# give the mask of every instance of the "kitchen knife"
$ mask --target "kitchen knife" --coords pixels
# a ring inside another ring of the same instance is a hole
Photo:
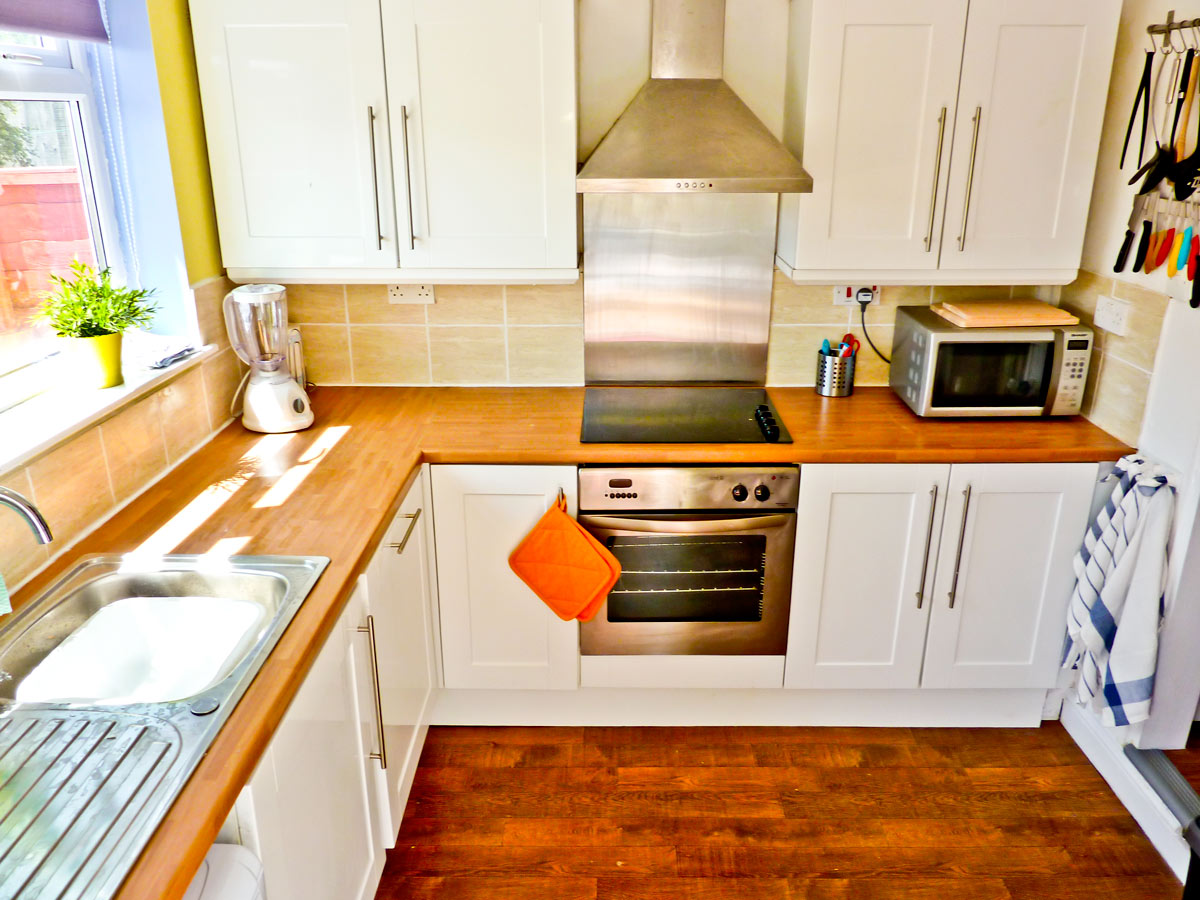
[[[1128,222],[1126,232],[1114,266],[1113,272],[1120,272],[1124,270],[1129,253],[1132,247],[1138,221],[1142,219],[1142,214],[1147,204],[1147,195],[1138,194],[1134,199],[1132,212]],[[1135,270],[1141,267],[1135,260]],[[1148,240],[1148,234],[1143,238]],[[1144,254],[1140,257],[1144,260]]]

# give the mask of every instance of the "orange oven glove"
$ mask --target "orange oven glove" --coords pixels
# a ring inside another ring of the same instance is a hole
[[[565,497],[560,493],[558,498],[510,555],[509,567],[560,619],[588,621],[596,614],[607,595],[620,576],[621,568],[616,557],[568,514]]]

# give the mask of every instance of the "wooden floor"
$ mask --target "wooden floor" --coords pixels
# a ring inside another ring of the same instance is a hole
[[[1056,722],[1036,730],[791,728],[431,728],[397,845],[389,854],[377,900],[663,900],[909,900],[998,900],[1065,897],[1178,900],[1182,889],[1113,794]]]

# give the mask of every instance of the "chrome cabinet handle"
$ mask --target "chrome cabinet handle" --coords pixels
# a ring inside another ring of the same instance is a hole
[[[408,542],[409,542],[422,511],[419,507],[416,513],[404,515],[410,522],[403,537],[399,543],[388,543],[386,547],[395,549],[398,555],[403,553]]]
[[[973,181],[981,119],[982,110],[981,106],[977,106],[972,120],[973,126],[971,149],[969,159],[969,165],[964,202],[961,230],[958,240],[958,248],[961,253],[965,248],[968,217],[973,185]]]
[[[954,609],[964,543],[972,488],[969,484],[963,492],[964,500],[953,575],[951,588],[948,595],[949,601],[949,609]]]
[[[402,139],[404,147],[406,194],[408,212],[408,216],[410,239],[410,250],[415,250],[415,233],[413,215],[413,205],[411,185],[410,154],[407,123],[408,117],[406,106],[401,105]]]
[[[372,194],[374,210],[375,230],[378,250],[382,249],[383,237],[380,216],[380,212],[375,133],[375,115],[372,106],[368,106],[368,139],[370,150],[371,173],[372,179]]]
[[[930,554],[935,521],[935,514],[938,491],[938,486],[935,482],[930,491],[930,503],[926,542],[925,543],[923,559],[920,572],[920,579],[916,595],[918,611],[923,607],[923,590],[927,575],[927,570]]]
[[[928,215],[927,232],[924,243],[926,252],[930,252],[932,247],[932,240],[938,191],[940,180],[940,171],[943,148],[944,134],[944,129],[947,113],[947,107],[943,105],[938,120],[938,139],[935,158],[935,168]]]
[[[368,757],[379,761],[382,769],[387,769],[387,761],[381,701],[381,694],[375,629],[373,616],[368,614],[366,626],[358,626],[357,632],[368,633],[371,661],[377,736],[380,748],[378,753],[371,752]]]

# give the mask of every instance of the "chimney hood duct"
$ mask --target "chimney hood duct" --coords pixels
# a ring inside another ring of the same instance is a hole
[[[651,77],[600,143],[576,178],[578,193],[806,193],[812,191],[812,179],[799,162],[723,81],[724,0],[653,0]]]

